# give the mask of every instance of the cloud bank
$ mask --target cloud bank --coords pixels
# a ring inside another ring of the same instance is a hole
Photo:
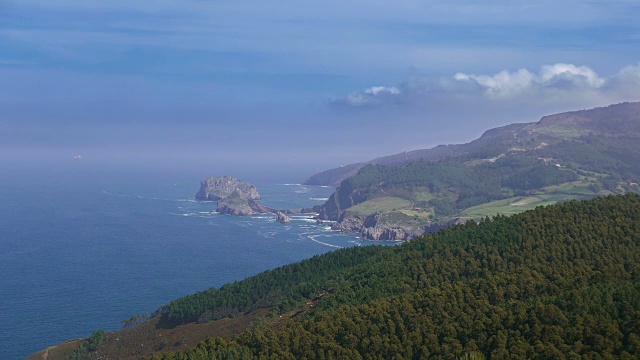
[[[640,64],[625,67],[612,76],[604,77],[588,66],[563,63],[557,63],[543,66],[536,72],[524,68],[513,71],[504,70],[494,74],[471,74],[460,72],[451,77],[413,79],[400,85],[391,87],[379,86],[352,93],[341,99],[334,100],[332,104],[354,107],[368,107],[402,103],[408,105],[429,105],[463,101],[468,102],[480,101],[497,104],[557,104],[595,106],[624,101],[640,101]]]

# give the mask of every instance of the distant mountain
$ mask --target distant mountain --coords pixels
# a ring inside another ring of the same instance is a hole
[[[546,116],[536,123],[514,124],[489,130],[478,139],[466,144],[441,146],[379,158],[367,162],[325,172],[332,179],[344,178],[335,192],[320,209],[320,219],[335,221],[334,229],[350,232],[356,232],[369,239],[405,240],[453,223],[500,213],[512,214],[543,205],[574,199],[587,199],[595,196],[639,191],[640,173],[640,103],[625,103],[605,107]],[[320,180],[323,174],[318,174],[313,177]]]
[[[500,146],[516,145],[522,143],[522,139],[530,139],[534,137],[542,141],[547,140],[553,142],[560,140],[566,137],[575,137],[588,134],[614,136],[640,136],[640,102],[623,103],[601,108],[569,112],[543,117],[538,123],[518,123],[492,129],[487,131],[479,138],[467,144],[440,145],[433,148],[416,150],[378,158],[364,162],[347,165],[323,171],[313,175],[304,182],[308,185],[339,186],[342,181],[357,174],[360,169],[367,165],[399,165],[418,160],[436,160],[449,156],[457,156]]]
[[[69,341],[34,354],[30,359],[374,359],[637,359],[640,349],[640,195],[628,194],[542,207],[510,217],[502,216],[452,227],[394,247],[370,246],[342,249],[268,271],[249,278],[178,299],[159,309],[149,321],[112,333],[97,331],[89,338]]]

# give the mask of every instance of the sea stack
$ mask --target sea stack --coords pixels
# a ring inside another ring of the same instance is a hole
[[[283,212],[281,211],[277,211],[275,215],[276,217],[276,221],[277,221],[283,224],[286,224],[290,222],[290,218]]]

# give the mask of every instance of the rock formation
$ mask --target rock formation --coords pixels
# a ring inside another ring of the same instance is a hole
[[[200,190],[195,194],[195,199],[200,200],[218,201],[229,196],[235,191],[239,191],[244,198],[251,200],[259,200],[260,196],[255,186],[251,184],[243,182],[234,177],[228,176],[221,176],[219,177],[213,177],[202,180],[201,183]]]
[[[284,224],[288,223],[290,222],[290,218],[282,211],[277,211],[275,217],[276,215],[276,221],[281,223]]]
[[[381,224],[379,220],[381,215],[377,213],[367,216],[351,215],[345,216],[339,221],[332,224],[332,229],[351,233],[357,233],[365,239],[374,240],[408,240],[424,234],[425,230],[422,228],[416,228],[405,226],[391,226],[387,224]]]
[[[243,182],[234,177],[228,176],[220,176],[205,179],[201,181],[200,188],[194,198],[198,200],[217,201],[217,212],[230,215],[244,216],[265,213],[271,213],[276,214],[276,219],[282,223],[288,223],[291,219],[285,214],[312,213],[320,211],[320,207],[286,210],[277,210],[262,205],[258,203],[260,196],[255,186],[251,184]]]
[[[217,212],[230,215],[236,215],[243,216],[252,215],[260,213],[274,213],[276,210],[260,205],[257,201],[247,196],[247,194],[240,189],[236,189],[229,195],[219,200],[218,200]]]

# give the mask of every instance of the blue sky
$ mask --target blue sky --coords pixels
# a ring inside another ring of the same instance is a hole
[[[515,122],[534,121],[546,114],[640,99],[640,2],[636,1],[446,1],[208,1],[154,1],[0,0],[0,107],[0,159],[65,159],[81,153],[87,161],[106,163],[155,163],[170,167],[187,164],[206,164],[214,172],[221,163],[241,166],[268,163],[278,167],[312,171],[412,149],[469,141],[489,128]]]

